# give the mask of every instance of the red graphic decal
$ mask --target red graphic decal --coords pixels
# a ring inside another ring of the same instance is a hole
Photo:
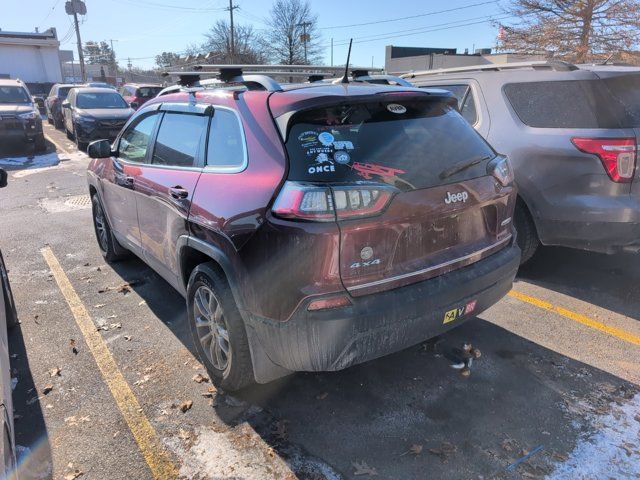
[[[465,314],[468,314],[474,311],[476,307],[477,301],[475,300],[468,302],[465,309]]]
[[[373,178],[372,175],[377,175],[383,177],[394,177],[400,174],[406,173],[405,171],[401,170],[374,164],[363,163],[353,162],[352,168],[357,171],[358,175],[359,175],[368,180]]]

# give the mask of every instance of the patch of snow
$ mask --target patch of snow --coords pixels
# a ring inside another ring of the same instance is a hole
[[[598,423],[598,430],[580,439],[577,445],[566,461],[561,462],[547,478],[551,480],[595,479],[604,478],[640,478],[640,393],[628,403],[620,407],[614,405],[611,414],[599,417],[595,417],[591,420]]]
[[[47,171],[52,167],[58,166],[59,168],[70,167],[81,161],[87,161],[89,157],[82,152],[74,152],[69,154],[63,153],[53,153],[35,157],[31,160],[32,162],[37,160],[41,164],[25,163],[21,164],[21,169],[11,173],[13,178],[19,178],[38,173]],[[15,163],[7,166],[14,169],[19,165]],[[0,159],[0,166],[2,166],[2,161],[11,160],[12,159],[4,159]],[[21,158],[29,160],[27,157],[19,157]],[[57,162],[52,160],[57,157]]]
[[[47,154],[34,156],[30,157],[16,157],[0,158],[0,165],[9,168],[38,168],[54,166],[60,163],[61,157],[56,152]]]

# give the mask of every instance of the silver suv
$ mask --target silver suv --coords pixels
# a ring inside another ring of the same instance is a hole
[[[496,150],[508,156],[513,164],[519,193],[514,220],[522,253],[522,263],[531,258],[539,244],[563,246],[608,253],[620,251],[640,252],[640,182],[636,170],[637,146],[640,129],[640,68],[610,65],[574,65],[563,62],[530,62],[526,63],[466,67],[410,73],[402,76],[419,87],[435,87],[449,90],[457,97],[461,113]]]

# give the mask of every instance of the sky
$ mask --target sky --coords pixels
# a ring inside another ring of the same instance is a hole
[[[491,24],[491,18],[503,18],[498,0],[310,0],[313,12],[317,14],[321,37],[319,41],[324,49],[325,64],[329,65],[331,56],[331,39],[334,39],[334,64],[345,64],[348,40],[354,38],[351,64],[361,66],[384,66],[385,45],[456,48],[460,54],[466,49],[494,47],[497,30]],[[154,67],[155,56],[163,51],[181,52],[190,44],[200,44],[204,39],[204,34],[215,21],[228,18],[229,0],[85,0],[88,15],[81,17],[81,35],[83,41],[112,40],[118,63],[125,68],[129,58],[134,66],[145,68]],[[49,27],[56,27],[63,49],[75,49],[76,45],[70,17],[64,11],[65,0],[0,0],[0,29],[7,31],[34,31],[37,26],[42,31]],[[240,7],[234,11],[235,24],[251,24],[257,31],[266,29],[265,21],[272,4],[272,0],[233,0]]]

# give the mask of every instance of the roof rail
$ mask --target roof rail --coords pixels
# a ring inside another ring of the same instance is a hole
[[[189,70],[168,71],[161,74],[165,76],[177,76],[179,85],[187,87],[202,85],[202,76],[214,76],[224,83],[240,83],[251,89],[258,87],[268,91],[280,91],[283,87],[272,77],[302,77],[311,82],[319,81],[343,71],[344,67],[312,65],[261,65],[235,64],[233,65],[195,65]],[[382,72],[382,69],[373,69],[369,70],[359,67],[352,68],[354,74],[358,73],[368,75],[370,71]]]
[[[480,71],[500,71],[530,68],[540,70],[571,71],[579,69],[576,66],[568,62],[557,60],[548,61],[544,60],[542,61],[516,62],[512,63],[500,63],[481,65],[472,65],[468,66],[447,68],[419,71],[405,73],[399,76],[404,79],[414,78],[418,76],[435,75],[449,73]]]
[[[404,79],[400,77],[391,75],[381,74],[377,74],[371,75],[367,72],[362,73],[361,71],[353,71],[353,81],[358,82],[363,82],[383,84],[390,84],[393,82],[400,86],[413,87],[411,83]]]

